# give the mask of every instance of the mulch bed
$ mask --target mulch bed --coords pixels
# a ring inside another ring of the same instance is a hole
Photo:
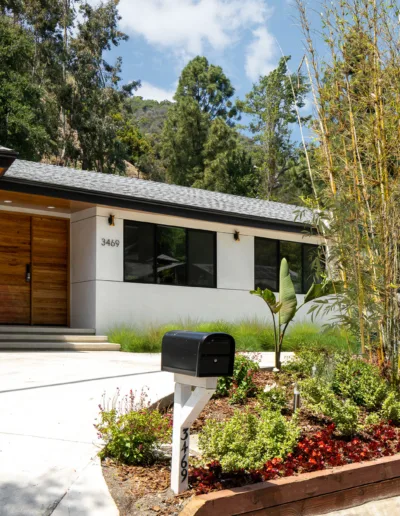
[[[181,496],[175,496],[170,489],[170,461],[160,462],[152,466],[145,467],[121,465],[109,459],[105,459],[102,463],[103,474],[111,494],[120,512],[120,516],[143,515],[178,515],[185,505],[195,495],[195,490],[191,489]]]
[[[118,464],[108,458],[103,463],[103,473],[108,486],[122,516],[139,515],[178,515],[188,501],[195,495],[228,488],[232,488],[288,476],[331,468],[336,466],[380,458],[400,452],[400,429],[389,425],[380,424],[352,439],[344,440],[335,436],[334,427],[327,419],[316,418],[302,408],[300,412],[300,424],[302,428],[302,436],[294,451],[283,461],[276,459],[267,462],[262,469],[249,472],[223,473],[217,461],[204,468],[191,468],[189,475],[190,490],[182,496],[175,496],[169,488],[170,482],[170,460],[165,460],[149,467],[129,466]],[[199,432],[207,419],[225,420],[233,415],[234,410],[259,411],[256,399],[249,399],[245,405],[230,405],[227,398],[211,399],[191,428],[193,433]],[[276,382],[277,378],[275,373],[260,370],[255,379],[258,387],[263,388]],[[286,416],[290,417],[293,392],[288,387]],[[285,379],[280,375],[279,379],[281,384]]]

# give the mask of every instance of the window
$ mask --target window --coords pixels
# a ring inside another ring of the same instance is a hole
[[[261,238],[255,238],[255,288],[268,289],[276,292],[278,290],[279,258],[279,243],[277,240],[273,240]]]
[[[195,230],[188,230],[188,283],[190,286],[211,287],[209,288],[215,287],[216,262],[215,251],[215,233]]]
[[[186,285],[186,230],[181,228],[162,226],[156,226],[156,233],[157,251],[156,260],[157,284]]]
[[[303,293],[302,270],[302,244],[300,243],[281,241],[280,244],[280,263],[283,258],[287,260],[289,267],[289,271],[296,293]]]
[[[303,253],[303,291],[307,292],[313,283],[321,283],[321,264],[319,259],[318,246],[308,244],[304,244],[302,249]]]
[[[154,263],[155,241],[154,234],[155,226],[145,223],[135,222],[124,225],[124,280],[145,283],[154,282]]]
[[[314,245],[284,241],[274,240],[255,237],[255,288],[267,289],[277,292],[279,289],[279,269],[282,258],[287,258],[290,273],[296,293],[306,293],[309,289],[313,282],[317,283],[320,279],[319,273],[321,267],[318,261],[318,246]]]
[[[130,221],[124,221],[124,281],[146,283],[216,288],[216,234],[212,232]]]

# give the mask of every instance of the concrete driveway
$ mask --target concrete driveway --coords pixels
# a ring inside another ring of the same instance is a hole
[[[0,357],[0,516],[66,515],[71,516],[113,516],[119,513],[105,486],[97,456],[99,442],[93,425],[99,412],[98,406],[104,393],[107,398],[112,398],[119,387],[122,396],[132,389],[140,392],[143,385],[149,386],[150,399],[155,400],[173,391],[173,376],[167,373],[160,373],[160,355],[134,354],[113,352],[1,352]]]

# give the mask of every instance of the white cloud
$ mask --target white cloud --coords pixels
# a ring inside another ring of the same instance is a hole
[[[190,56],[203,53],[204,46],[208,45],[213,49],[220,50],[225,48],[237,38],[240,31],[244,29],[252,29],[265,21],[269,11],[264,0],[121,0],[118,8],[122,18],[120,23],[123,30],[142,36],[151,44],[166,48],[170,48],[177,52],[186,51]]]
[[[302,115],[304,115],[311,114],[313,110],[314,106],[314,100],[311,94],[308,94],[304,99],[304,105],[301,109]]]
[[[266,27],[259,27],[253,30],[253,41],[247,46],[245,67],[246,75],[253,81],[257,81],[260,75],[266,75],[276,67],[277,48],[277,44],[273,36],[268,31]]]
[[[142,81],[141,86],[137,91],[135,95],[143,97],[145,99],[151,99],[159,101],[168,100],[172,101],[175,90],[169,90],[158,87],[151,84],[145,81]]]

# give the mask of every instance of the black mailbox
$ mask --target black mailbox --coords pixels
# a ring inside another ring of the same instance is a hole
[[[225,333],[213,333],[182,331],[170,331],[164,335],[162,342],[162,353],[161,370],[198,377],[208,377],[229,376],[233,376],[233,370],[235,350],[235,342],[233,337]]]

